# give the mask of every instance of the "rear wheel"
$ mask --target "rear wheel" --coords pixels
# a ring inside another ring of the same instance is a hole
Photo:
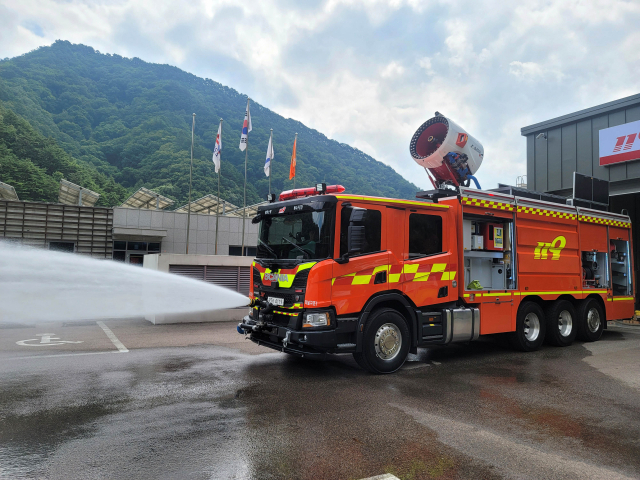
[[[519,306],[516,321],[516,331],[511,333],[509,339],[513,348],[522,351],[533,351],[539,349],[544,340],[546,328],[545,317],[543,310],[538,304],[530,301],[526,301]]]
[[[547,325],[546,340],[549,344],[562,347],[572,345],[577,333],[576,322],[576,311],[572,304],[566,300],[558,300],[553,302],[545,309],[545,313]]]
[[[600,303],[596,299],[591,298],[581,301],[578,307],[576,319],[577,319],[577,335],[580,340],[587,342],[591,342],[599,340],[602,334],[604,327],[604,323],[606,319],[604,311]]]
[[[405,363],[410,347],[410,333],[404,317],[394,309],[384,308],[374,312],[364,326],[362,351],[353,354],[356,361],[361,367],[377,374],[383,374],[395,372]]]

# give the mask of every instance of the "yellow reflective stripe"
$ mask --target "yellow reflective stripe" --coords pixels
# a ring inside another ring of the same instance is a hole
[[[429,277],[431,272],[419,272],[417,273],[416,273],[413,279],[413,281],[428,281]]]
[[[400,275],[402,274],[389,274],[389,282],[392,283],[398,283],[400,278]]]
[[[296,274],[297,273],[299,273],[301,271],[312,268],[317,262],[310,262],[308,263],[302,264],[298,266]]]
[[[475,293],[473,294],[465,294],[462,296],[466,297],[470,297],[470,295],[475,295],[476,297],[480,297],[483,295],[480,293]]]
[[[455,276],[457,272],[456,271],[452,271],[450,272],[449,273],[449,278],[450,280],[454,280],[455,278]]]
[[[447,205],[443,205],[435,203],[420,202],[404,200],[391,199],[375,197],[354,196],[344,195],[336,195],[337,198],[341,199],[354,200],[373,201],[387,203],[391,203],[413,205],[417,205],[427,207],[444,208],[446,209],[451,208]]]
[[[362,285],[367,284],[370,282],[372,275],[357,275],[353,278],[352,285]]]
[[[443,264],[433,264],[433,265],[431,269],[431,273],[444,272],[446,268],[447,264],[445,263]]]
[[[404,266],[403,264],[403,269],[402,273],[416,273],[420,265],[418,264],[405,264]]]
[[[375,267],[373,271],[373,275],[381,271],[389,271],[391,266],[389,265],[384,265],[376,267]]]
[[[612,301],[631,301],[635,299],[632,297],[613,297]]]
[[[441,280],[449,280],[449,276],[451,272],[443,272]]]

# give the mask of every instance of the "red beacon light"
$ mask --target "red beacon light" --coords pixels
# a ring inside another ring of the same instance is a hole
[[[291,200],[291,199],[300,198],[316,195],[341,193],[345,191],[345,187],[341,185],[330,185],[328,186],[324,183],[319,183],[314,187],[290,190],[280,193],[279,198],[280,201]]]

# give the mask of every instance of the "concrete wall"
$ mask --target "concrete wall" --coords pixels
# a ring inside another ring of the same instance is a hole
[[[179,265],[216,266],[251,267],[254,258],[237,256],[168,254],[145,254],[143,267],[165,272],[169,272],[170,265]],[[158,315],[151,315],[144,317],[154,324],[194,323],[209,322],[226,322],[235,321],[240,322],[244,316],[250,314],[250,309],[246,307],[200,312],[195,312],[180,314]]]
[[[165,272],[169,272],[169,265],[195,265],[218,266],[233,266],[250,267],[254,259],[249,257],[218,255],[205,255],[167,254],[163,253],[161,254],[151,254],[145,255],[144,260],[143,267]]]
[[[612,195],[640,191],[640,160],[606,167],[599,165],[599,130],[634,121],[640,120],[640,94],[522,128],[522,134],[527,140],[527,187],[531,190],[569,195],[572,191],[573,171],[612,182],[609,187]],[[541,133],[545,133],[547,138],[535,138]]]
[[[186,249],[186,240],[187,214],[170,211],[143,210],[118,207],[113,209],[114,213],[113,217],[114,239],[132,239],[145,236],[154,237],[162,242],[161,249],[162,253],[184,254]],[[189,253],[200,255],[215,255],[216,216],[192,214],[190,222],[189,245]],[[229,255],[229,246],[242,246],[242,218],[220,216],[219,221],[218,255]],[[251,219],[245,219],[245,246],[255,247],[257,243],[258,225],[251,224]]]

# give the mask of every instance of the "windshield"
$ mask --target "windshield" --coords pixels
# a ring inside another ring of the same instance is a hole
[[[266,217],[261,221],[257,253],[257,258],[288,259],[296,259],[300,260],[313,259],[325,259],[332,256],[332,237],[334,210],[325,210],[323,211],[306,211],[297,213]]]

